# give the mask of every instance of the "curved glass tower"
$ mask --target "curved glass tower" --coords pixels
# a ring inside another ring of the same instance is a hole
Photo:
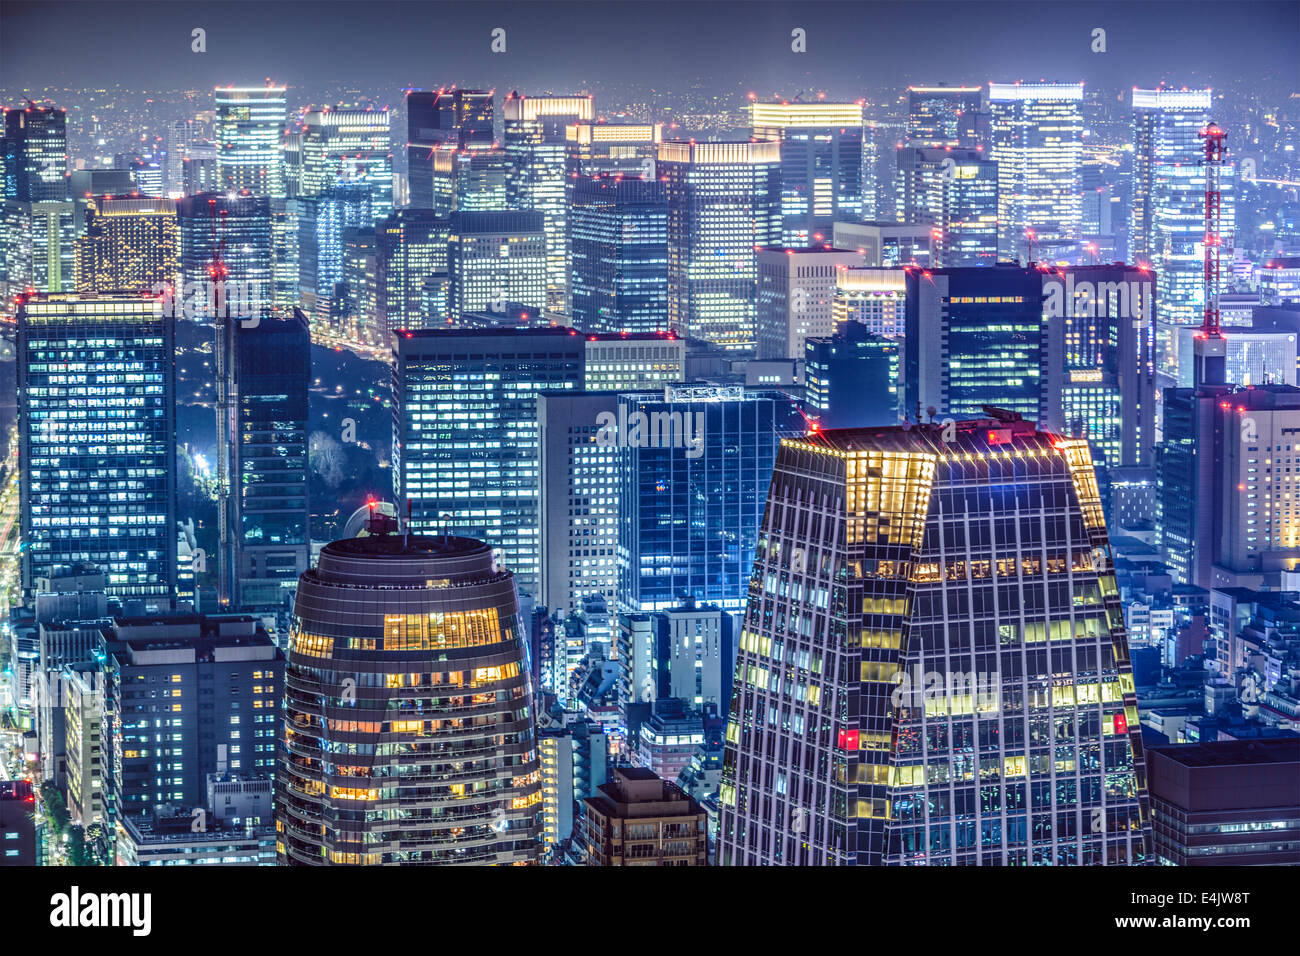
[[[288,656],[276,810],[278,861],[292,865],[401,865],[528,864],[538,858],[541,794],[526,646],[512,573],[496,566],[489,546],[462,536],[429,538],[391,534],[335,541],[322,550],[317,567],[300,576]]]

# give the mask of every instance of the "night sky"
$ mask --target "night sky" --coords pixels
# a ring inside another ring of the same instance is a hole
[[[191,88],[274,79],[291,85],[337,83],[430,86],[453,82],[493,86],[526,79],[534,91],[576,89],[586,82],[627,81],[680,89],[698,77],[720,84],[751,83],[760,90],[814,85],[837,89],[922,80],[949,82],[1041,78],[1150,86],[1167,77],[1223,83],[1265,76],[1292,89],[1300,88],[1300,2],[1205,2],[908,2],[480,3],[398,2],[258,2],[0,3],[0,84],[9,87],[56,85]],[[507,30],[507,53],[494,55],[489,49],[491,29]],[[807,54],[791,53],[790,30],[807,30]],[[191,29],[207,29],[207,53],[191,53]],[[1092,30],[1106,29],[1106,53],[1092,53]]]

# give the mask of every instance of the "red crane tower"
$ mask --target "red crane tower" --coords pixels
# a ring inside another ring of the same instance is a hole
[[[1226,344],[1220,331],[1220,312],[1218,306],[1218,294],[1221,271],[1222,236],[1221,223],[1221,174],[1227,155],[1225,131],[1212,121],[1198,134],[1205,142],[1203,165],[1205,172],[1205,197],[1204,266],[1203,286],[1204,310],[1202,326],[1194,341],[1195,370],[1194,379],[1196,385],[1220,385],[1226,382]]]
[[[1227,155],[1225,130],[1211,121],[1199,135],[1205,142],[1204,162],[1205,176],[1204,290],[1204,314],[1202,330],[1207,336],[1219,335],[1220,317],[1217,300],[1221,270],[1222,235],[1221,230],[1221,174]]]

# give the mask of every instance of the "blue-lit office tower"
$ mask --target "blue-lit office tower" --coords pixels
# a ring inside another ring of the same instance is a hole
[[[980,415],[983,406],[997,406],[1049,425],[1058,422],[1064,369],[1062,321],[1046,321],[1043,300],[1044,272],[1002,263],[993,267],[934,270],[907,269],[906,279],[904,337],[904,414],[911,422],[926,421],[932,407],[941,418]]]
[[[567,312],[566,195],[567,124],[592,121],[594,106],[591,96],[532,97],[513,93],[504,100],[504,147],[508,157],[507,208],[543,213],[547,252],[547,312]]]
[[[977,152],[954,150],[952,166],[941,165],[940,173],[929,181],[930,197],[926,204],[933,216],[933,264],[937,267],[992,265],[998,260],[998,165]]]
[[[664,185],[656,180],[602,176],[580,179],[574,184],[569,212],[571,317],[575,329],[594,333],[667,331],[667,212]]]
[[[663,391],[621,394],[616,417],[601,422],[596,442],[616,445],[620,457],[619,609],[633,614],[667,609],[690,597],[734,612],[744,606],[757,532],[779,437],[803,432],[804,422],[795,401],[780,392],[747,390],[737,385],[667,385]]]
[[[781,172],[782,228],[780,243],[789,247],[805,247],[831,241],[832,225],[837,220],[857,221],[863,217],[863,112],[861,103],[828,103],[822,101],[806,103],[750,103],[751,133],[756,140],[780,140]]]
[[[178,229],[180,237],[180,269],[182,283],[187,287],[194,285],[206,287],[212,283],[211,269],[217,256],[226,267],[226,284],[237,284],[243,299],[247,301],[251,314],[257,314],[272,303],[275,277],[272,262],[272,226],[271,203],[267,197],[243,193],[214,192],[197,194],[176,200]],[[215,316],[204,310],[202,314],[191,317],[210,322]]]
[[[1152,272],[1134,265],[1071,266],[1045,273],[1042,284],[1044,322],[1062,326],[1065,370],[1060,399],[1060,427],[1069,436],[1088,439],[1097,467],[1146,467],[1152,463],[1156,416],[1153,318],[1159,297]]]
[[[540,311],[546,304],[548,255],[543,213],[536,211],[483,211],[453,213],[448,235],[447,264],[450,298],[449,315],[456,320],[471,312],[500,313],[504,322],[506,303],[517,303]]]
[[[1006,260],[1017,259],[1027,248],[1027,229],[1033,232],[1035,251],[1047,246],[1059,248],[1080,239],[1082,222],[1082,198],[1080,188],[1083,121],[1083,84],[1045,83],[989,84],[990,136],[990,158],[998,164],[999,186],[1000,257]]]
[[[269,86],[263,87],[219,87],[214,90],[215,116],[215,135],[219,181],[223,190],[232,191],[248,190],[257,195],[280,200],[285,199],[282,140],[286,119],[286,87]]]
[[[668,309],[670,329],[682,335],[707,341],[729,351],[750,352],[756,347],[756,248],[779,244],[782,232],[780,146],[778,141],[701,143],[673,141],[660,144],[655,174],[665,183],[668,212]]]
[[[585,347],[583,338],[565,327],[550,329],[424,330],[393,335],[393,481],[400,512],[409,501],[412,529],[422,534],[452,533],[474,537],[499,550],[503,564],[514,572],[521,589],[536,594],[540,571],[539,438],[536,410],[538,391],[582,389]]]
[[[441,149],[450,151],[490,149],[493,144],[493,92],[477,90],[442,89],[435,91],[409,91],[406,96],[407,129],[406,150],[410,207],[430,210],[435,208],[433,178],[434,154]]]
[[[165,319],[156,299],[125,293],[32,295],[19,305],[17,334],[19,423],[20,515],[23,549],[21,567],[24,596],[31,598],[37,577],[48,576],[56,566],[90,562],[105,571],[109,593],[126,597],[171,599],[176,577],[176,454],[173,321]]]
[[[390,134],[390,112],[386,109],[313,109],[303,113],[301,130],[293,134],[297,145],[296,196],[318,197],[340,183],[361,182],[371,187],[373,217],[378,221],[390,215],[393,209],[393,161]]]
[[[1212,90],[1136,90],[1132,92],[1134,157],[1130,231],[1130,262],[1151,264],[1157,280],[1158,322],[1173,324],[1199,323],[1204,310],[1204,274],[1205,196],[1204,143],[1198,135],[1207,125],[1212,104]],[[1226,163],[1220,173],[1223,261],[1231,261],[1235,223],[1234,167]]]
[[[67,163],[66,110],[32,105],[25,108],[5,109],[4,115],[3,160],[3,198],[25,202],[65,201],[68,197]]]
[[[974,148],[980,144],[983,132],[981,128],[981,103],[983,91],[980,87],[914,86],[908,88],[908,114],[903,141],[908,145],[918,147],[931,147]]]
[[[310,512],[308,498],[308,390],[311,380],[311,348],[309,326],[303,313],[295,309],[289,318],[260,317],[258,323],[219,322],[217,336],[217,419],[219,559],[218,598],[223,609],[280,610],[310,561]]]
[[[847,321],[840,325],[833,336],[807,339],[805,343],[805,413],[820,429],[896,425],[901,418],[899,384],[902,344],[899,340],[872,334],[861,322]]]
[[[426,321],[443,321],[446,315],[427,316],[423,315],[422,294],[425,283],[432,276],[446,276],[448,241],[451,224],[449,220],[437,216],[432,210],[409,207],[398,210],[375,226],[374,277],[374,298],[380,333],[386,337],[391,330],[423,327]]]
[[[73,264],[73,243],[77,231],[74,205],[68,201],[66,119],[65,110],[31,105],[21,109],[4,110],[4,136],[0,143],[0,168],[3,174],[0,209],[0,292],[10,295],[30,290],[45,292],[71,291],[74,287]]]
[[[370,229],[373,222],[371,186],[358,181],[336,184],[318,197],[296,200],[298,212],[298,261],[299,295],[303,308],[315,323],[332,323],[332,319],[339,315],[343,293],[339,287],[344,283],[344,234],[347,229]]]

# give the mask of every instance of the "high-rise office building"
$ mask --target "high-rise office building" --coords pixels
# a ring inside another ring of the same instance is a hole
[[[836,286],[831,305],[834,331],[839,331],[847,321],[860,323],[872,334],[893,338],[902,336],[905,319],[906,274],[902,268],[859,268],[851,267],[837,271]]]
[[[451,225],[449,220],[437,217],[431,209],[405,208],[396,211],[375,226],[375,290],[376,316],[384,337],[392,330],[424,327],[422,296],[425,283],[432,275],[446,275],[448,242]]]
[[[30,291],[54,293],[73,291],[74,285],[75,203],[68,201],[39,201],[5,200],[0,206],[0,232],[4,241],[0,253],[0,265],[9,294],[16,295]]]
[[[998,260],[998,176],[997,163],[984,158],[980,154],[967,151],[961,155],[955,155],[951,167],[941,167],[940,174],[930,180],[931,196],[926,205],[932,213],[935,230],[933,264],[937,267],[992,265]]]
[[[808,418],[820,428],[840,428],[896,425],[902,413],[899,383],[902,342],[873,333],[859,321],[847,321],[838,325],[833,335],[808,338],[805,344],[805,408]]]
[[[616,415],[617,393],[610,391],[548,392],[537,395],[537,416],[539,436],[539,605],[565,614],[581,608],[586,597],[600,594],[611,607],[617,601],[620,481],[617,448],[597,441],[603,415]]]
[[[863,217],[863,104],[816,102],[804,103],[751,103],[749,107],[752,136],[756,139],[780,141],[782,224],[779,242],[786,247],[806,247],[830,242],[833,223],[837,220],[857,220]]]
[[[755,309],[756,249],[781,242],[780,145],[777,141],[700,143],[672,141],[660,144],[656,173],[665,184],[668,213],[668,312],[670,327],[679,334],[708,341],[731,351],[752,351],[755,346]]]
[[[991,118],[990,159],[998,163],[999,223],[1001,232],[999,250],[1001,259],[1016,260],[1027,247],[1027,231],[1032,231],[1034,246],[1063,245],[1080,239],[1082,222],[1081,180],[1083,84],[1045,83],[1010,84],[990,83],[988,95]]]
[[[450,284],[452,318],[457,319],[467,313],[488,311],[504,315],[507,303],[517,303],[535,310],[543,310],[547,299],[547,251],[544,214],[533,211],[455,212],[448,235],[447,268]]]
[[[718,853],[722,865],[1122,865],[1148,862],[1151,840],[1144,756],[1126,637],[1098,491],[1086,442],[1053,434],[1000,409],[994,418],[959,423],[946,442],[943,425],[827,431],[783,442],[769,492],[741,635],[721,790]]]
[[[68,163],[66,111],[59,108],[38,106],[29,102],[28,107],[4,109],[3,164],[3,183],[2,198],[24,202],[62,202],[68,198],[67,167]]]
[[[129,290],[152,290],[161,285],[174,283],[179,279],[180,244],[176,205],[172,199],[103,198],[90,200],[86,233],[77,238],[75,244],[76,287],[78,292]]]
[[[742,386],[689,384],[665,387],[661,392],[620,394],[617,417],[599,422],[598,443],[616,445],[620,460],[619,608],[631,612],[657,611],[675,606],[687,597],[734,612],[743,606],[757,529],[778,440],[783,435],[802,433],[803,423],[796,402],[780,391],[745,390]]]
[[[510,156],[504,149],[495,147],[474,150],[442,148],[434,149],[430,155],[432,191],[431,208],[438,216],[446,217],[455,212],[504,211],[511,208],[508,191],[510,168]]]
[[[980,124],[983,91],[981,87],[911,86],[908,90],[908,114],[904,141],[911,146],[930,147],[974,148],[980,143],[982,132]]]
[[[180,236],[180,271],[184,289],[209,289],[213,283],[212,269],[218,258],[225,268],[224,283],[239,291],[251,314],[259,314],[272,304],[276,277],[273,265],[271,204],[269,199],[249,193],[232,194],[217,192],[192,195],[176,201],[178,227]],[[217,316],[204,308],[194,317],[212,320]]]
[[[1300,444],[1293,440],[1293,430],[1300,427],[1300,389],[1285,385],[1264,385],[1241,388],[1209,382],[1194,388],[1164,389],[1163,439],[1156,455],[1159,494],[1158,531],[1164,558],[1176,583],[1206,587],[1281,587],[1281,572],[1292,570],[1300,563],[1300,513],[1295,505],[1294,475]]]
[[[802,248],[767,247],[757,251],[757,306],[756,313],[757,357],[761,359],[802,358],[806,338],[830,335],[834,330],[833,303],[840,274],[845,270],[863,264],[863,256],[858,252],[818,246]]]
[[[858,250],[865,258],[865,266],[873,268],[891,268],[912,264],[923,267],[932,265],[932,252],[935,245],[934,227],[926,223],[866,222],[837,222],[833,225],[832,244],[835,248]]]
[[[264,87],[218,87],[214,90],[215,114],[215,140],[218,154],[217,165],[221,191],[248,191],[257,196],[282,201],[286,196],[283,163],[282,136],[286,122],[286,87],[268,85]]]
[[[546,390],[579,390],[582,386],[584,341],[569,329],[503,329],[420,331],[394,334],[393,402],[394,406],[393,476],[396,501],[409,504],[413,530],[423,533],[455,533],[473,536],[499,550],[503,565],[512,570],[522,589],[535,594],[538,585],[540,556],[537,395]]]
[[[302,115],[302,129],[298,134],[298,168],[296,195],[304,197],[320,196],[341,183],[361,182],[369,186],[372,199],[372,212],[375,222],[384,219],[393,212],[393,167],[390,137],[389,110],[324,108],[308,110]]]
[[[1156,283],[1148,268],[1120,265],[1070,266],[1047,273],[1043,282],[1044,322],[1062,326],[1065,370],[1060,400],[1060,426],[1068,435],[1088,439],[1097,464],[1108,468],[1149,466],[1152,462],[1155,433],[1156,410],[1153,347],[1154,318],[1159,299]]]
[[[685,381],[686,342],[670,332],[628,333],[589,334],[584,336],[585,352],[584,388],[588,391],[645,391]]]
[[[595,333],[641,333],[668,330],[667,211],[663,184],[655,180],[601,176],[582,178],[571,184],[568,213],[570,314],[573,326],[581,331]]]
[[[20,503],[23,590],[27,595],[58,566],[91,562],[106,572],[108,593],[125,597],[171,599],[176,575],[176,456],[173,322],[165,317],[157,299],[136,293],[36,294],[20,303],[18,315],[18,367]]]
[[[931,407],[941,416],[980,415],[983,405],[1002,407],[1045,423],[1058,423],[1064,370],[1062,322],[1044,319],[1044,272],[1004,263],[995,267],[934,270],[910,269],[906,272],[904,382],[904,414],[912,421],[921,421]]]
[[[1199,134],[1208,124],[1213,92],[1209,90],[1132,90],[1134,152],[1129,246],[1131,262],[1149,264],[1156,273],[1158,320],[1168,323],[1188,323],[1199,321],[1205,308],[1203,282],[1204,273],[1205,195],[1204,143]],[[1225,165],[1220,176],[1223,249],[1221,255],[1232,260],[1235,202],[1231,164]]]
[[[371,230],[374,218],[372,186],[362,180],[336,184],[315,198],[295,200],[298,233],[297,254],[299,297],[303,308],[314,322],[334,324],[331,320],[341,314],[340,304],[348,295],[341,287],[344,283],[344,241],[347,230]]]
[[[190,614],[162,614],[155,616],[115,619],[105,634],[109,726],[104,771],[109,782],[110,813],[115,820],[146,817],[162,803],[189,809],[207,807],[208,776],[230,772],[266,778],[275,774],[285,662],[284,654],[257,620],[248,616],[205,616]]]
[[[219,567],[217,596],[223,608],[279,610],[309,563],[310,539],[310,511],[308,499],[308,391],[311,381],[311,343],[307,317],[296,309],[290,318],[261,317],[254,326],[232,320],[217,324],[217,416]]]
[[[339,540],[324,547],[317,566],[303,575],[298,589],[286,671],[285,715],[276,804],[279,860],[290,865],[393,865],[528,864],[540,854],[542,791],[524,625],[511,572],[498,567],[489,545],[459,536],[424,537],[393,533]]]
[[[504,124],[503,144],[509,159],[507,186],[507,204],[510,209],[537,211],[542,214],[546,241],[547,312],[568,312],[566,170],[567,149],[566,128],[571,123],[591,122],[595,113],[592,96],[523,96],[512,92],[503,102]]]
[[[406,159],[410,206],[422,209],[437,209],[434,195],[434,155],[441,150],[449,151],[490,149],[494,144],[493,123],[494,92],[479,90],[462,90],[453,88],[434,91],[408,91],[405,102],[407,115]]]

